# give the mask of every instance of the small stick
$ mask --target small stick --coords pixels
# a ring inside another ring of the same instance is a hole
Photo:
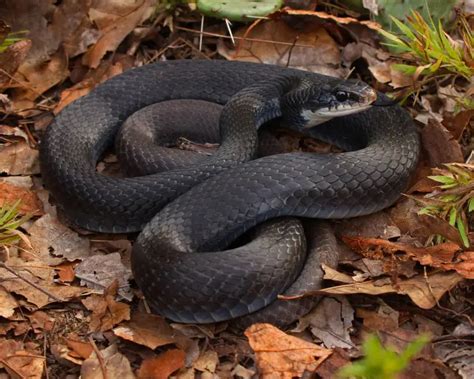
[[[258,42],[276,44],[290,46],[298,47],[313,48],[317,48],[313,45],[309,45],[295,44],[292,42],[286,42],[270,40],[265,39],[253,38],[248,38],[233,36],[233,40],[245,40],[254,42]],[[205,36],[223,38],[228,39],[232,37],[216,33],[206,32],[189,28],[176,26],[176,30],[188,31],[189,32],[201,34]]]
[[[23,276],[4,264],[3,262],[0,262],[0,267],[3,268],[14,275],[20,279],[24,281],[39,291],[43,293],[58,302],[62,302],[64,301],[45,289],[44,289],[29,279]]]
[[[93,349],[97,356],[102,373],[103,377],[103,379],[108,379],[107,376],[107,371],[102,353],[101,353],[91,335],[89,335],[88,338],[89,341],[93,348]]]

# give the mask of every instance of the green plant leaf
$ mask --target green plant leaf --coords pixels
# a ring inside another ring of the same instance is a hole
[[[468,211],[469,213],[473,211],[474,211],[474,197],[468,200]]]
[[[428,178],[439,183],[446,184],[453,184],[457,183],[454,177],[450,176],[440,175],[435,175],[431,176],[428,176]]]
[[[457,213],[457,209],[454,207],[450,209],[449,216],[449,223],[451,226],[455,226],[456,224]]]
[[[470,246],[469,239],[467,233],[467,229],[461,214],[459,214],[457,218],[457,220],[456,225],[464,245],[466,248]]]

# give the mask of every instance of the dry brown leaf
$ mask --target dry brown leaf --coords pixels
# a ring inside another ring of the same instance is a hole
[[[55,319],[46,313],[42,311],[36,311],[31,314],[26,316],[29,320],[32,328],[35,333],[42,333],[43,331],[50,332],[53,330]]]
[[[186,355],[184,351],[177,349],[169,350],[155,357],[144,360],[137,373],[137,377],[140,379],[167,379],[171,374],[184,366]]]
[[[63,50],[59,50],[46,61],[39,64],[35,64],[31,65],[26,62],[19,67],[17,71],[16,77],[22,84],[22,88],[14,89],[12,98],[14,102],[17,100],[28,100],[33,101],[49,89],[66,79],[69,75],[68,64],[68,60]],[[18,111],[22,110],[15,107]]]
[[[71,87],[68,88],[61,93],[60,101],[54,109],[54,113],[57,114],[66,106],[75,100],[87,94],[99,84],[110,78],[123,72],[124,71],[124,67],[122,63],[118,62],[112,65],[110,61],[103,61],[96,70],[84,80]]]
[[[350,359],[349,354],[344,349],[336,348],[328,359],[327,359],[320,365],[316,371],[317,377],[321,379],[334,379],[334,373],[345,365],[350,363]]]
[[[130,288],[129,280],[131,279],[132,275],[131,269],[126,267],[122,262],[120,253],[114,253],[103,255],[95,255],[85,258],[75,269],[75,274],[81,281],[81,285],[85,285],[89,288],[96,289],[100,291],[109,286],[114,280],[118,280],[118,295],[130,301],[134,298]]]
[[[32,45],[31,40],[23,40],[15,43],[7,48],[4,52],[0,54],[0,67],[3,69],[0,72],[0,89],[4,90],[7,88],[13,87],[19,84],[11,78],[13,77],[21,63],[24,61]]]
[[[81,379],[113,379],[117,378],[124,379],[136,379],[131,368],[130,363],[126,357],[118,351],[117,345],[114,344],[100,351],[101,359],[99,359],[95,351],[91,355],[90,357],[83,362],[81,369]]]
[[[317,368],[327,357],[331,355],[332,351],[319,346],[296,337],[288,335],[272,325],[268,324],[254,324],[245,331],[245,334],[249,340],[250,345],[255,352],[257,365],[260,378],[289,378],[300,377],[305,371],[314,372]]]
[[[0,145],[0,173],[4,173],[10,175],[31,175],[40,173],[39,160],[39,154],[38,150],[33,149],[25,142],[20,142],[8,145]]]
[[[344,348],[350,348],[354,346],[351,340],[350,332],[353,327],[352,323],[354,319],[354,310],[346,298],[342,297],[338,298],[330,297],[324,297],[310,313],[300,319],[297,327],[294,331],[300,332],[304,330],[309,326],[312,334],[322,341],[326,347],[331,348],[337,347]]]
[[[160,346],[171,344],[175,344],[180,348],[184,349],[191,344],[191,340],[186,337],[180,332],[174,329],[162,317],[155,315],[146,313],[134,312],[130,321],[122,323],[117,327],[113,329],[114,334],[122,338],[147,347],[153,350]]]
[[[87,52],[83,57],[82,63],[92,68],[97,68],[107,51],[114,51],[129,33],[138,25],[149,17],[154,9],[152,0],[143,0],[139,1],[129,0],[117,0],[109,2],[100,2],[96,4],[97,8],[90,8],[89,13],[90,18],[98,25],[101,35],[97,41]]]
[[[33,271],[27,263],[31,262],[25,262],[24,266],[16,265],[12,265],[16,272],[48,293],[43,292],[4,269],[0,267],[0,279],[3,287],[8,291],[25,297],[27,301],[39,308],[51,303],[58,301],[67,301],[85,295],[91,291],[82,287],[58,285],[52,282],[52,277],[42,278],[33,275],[30,271]],[[48,273],[49,266],[43,267],[40,266],[36,270]],[[32,266],[38,266],[38,262],[34,261]],[[51,298],[48,294],[55,296],[55,298]],[[7,262],[10,263],[12,259]]]
[[[207,350],[199,356],[199,358],[194,362],[193,367],[194,368],[202,372],[215,373],[219,360],[217,352],[209,350]]]
[[[468,279],[474,279],[474,252],[470,251],[460,253],[462,250],[457,244],[450,242],[428,247],[415,247],[405,243],[397,243],[381,239],[357,237],[343,237],[344,242],[354,250],[369,258],[380,259],[387,257],[393,261],[401,261],[409,259],[414,259],[422,264],[446,270],[455,270],[461,275]]]
[[[100,331],[102,332],[110,330],[116,325],[125,320],[130,320],[130,306],[127,304],[115,301],[114,299],[117,292],[118,282],[114,281],[110,287],[106,289],[104,295],[92,295],[82,301],[85,307],[92,312],[91,319],[89,326],[90,331],[95,332]]]
[[[85,1],[65,0],[55,7],[50,28],[61,41],[66,54],[70,58],[83,53],[87,50],[87,47],[96,42],[100,33],[94,26],[92,21],[88,18],[88,11],[92,2],[89,0]]]
[[[462,136],[464,131],[470,124],[472,118],[474,118],[474,110],[464,110],[459,112],[455,114],[445,114],[442,122],[444,126],[448,129],[456,140],[459,140]]]
[[[250,31],[246,37],[262,40],[282,42],[287,44],[252,41],[240,41],[235,50],[226,48],[221,42],[218,49],[220,54],[231,60],[247,61],[300,68],[333,76],[343,77],[346,72],[337,66],[340,59],[339,47],[322,26],[316,25],[306,31],[302,31],[294,29],[284,22],[272,20],[260,23]],[[235,35],[242,37],[248,29],[241,29]]]
[[[2,287],[0,287],[0,316],[7,319],[14,315],[16,309],[18,305],[17,301]]]
[[[37,196],[33,191],[4,182],[0,182],[0,206],[11,205],[20,199],[20,203],[18,209],[21,214],[26,214],[38,216],[43,214],[43,207],[41,202]]]
[[[328,294],[339,295],[362,293],[372,295],[377,295],[391,293],[395,293],[408,295],[415,304],[424,309],[429,309],[435,306],[444,294],[464,279],[462,276],[455,272],[439,272],[426,277],[419,275],[413,278],[405,280],[399,280],[396,285],[389,283],[380,283],[380,281],[369,281],[361,283],[346,284],[339,286],[326,288],[306,295]]]
[[[464,159],[460,145],[454,138],[452,134],[439,122],[433,119],[429,119],[428,124],[422,129],[421,134],[422,142],[431,167],[435,167],[439,166],[443,163],[456,162],[464,163]]]
[[[74,269],[75,263],[70,262],[66,262],[61,264],[54,267],[54,270],[57,272],[59,280],[62,283],[68,283],[72,282],[75,278],[75,274]]]
[[[34,349],[35,345],[29,344],[28,347],[22,342],[11,339],[0,339],[0,367],[2,367],[9,373],[10,377],[15,378],[19,375],[23,378],[34,379],[41,379],[45,365],[44,358],[37,349]]]
[[[46,214],[36,221],[28,230],[30,243],[39,260],[50,265],[57,265],[67,261],[81,260],[89,256],[90,252],[90,243],[88,239],[81,237],[75,232],[65,226],[56,218],[50,214]]]
[[[85,359],[89,358],[93,351],[93,347],[90,342],[86,342],[82,341],[77,338],[68,338],[64,340],[66,344],[71,350],[69,354],[75,356],[75,358],[80,358]]]
[[[45,365],[45,360],[46,358],[39,355],[33,355],[30,351],[20,350],[9,356],[3,359],[7,364],[5,367],[6,371],[13,377],[20,373],[24,378],[33,379],[41,379],[43,376],[43,372]]]
[[[322,19],[327,19],[335,21],[340,24],[344,24],[355,23],[360,24],[366,26],[371,29],[375,30],[379,30],[382,28],[381,25],[376,22],[372,21],[360,21],[354,18],[350,17],[339,17],[329,14],[325,12],[312,11],[308,10],[299,10],[286,8],[282,10],[281,9],[281,13],[298,16],[313,16]]]

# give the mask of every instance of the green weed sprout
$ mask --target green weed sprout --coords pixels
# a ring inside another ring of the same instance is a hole
[[[364,358],[343,367],[338,371],[337,376],[341,378],[374,379],[394,379],[407,367],[410,362],[422,349],[429,341],[428,336],[422,335],[415,340],[408,344],[404,351],[399,353],[389,348],[384,347],[381,343],[378,337],[374,335],[370,335],[364,342],[362,346],[362,350],[364,354]]]
[[[21,238],[20,233],[17,229],[28,220],[32,217],[29,215],[21,216],[19,212],[20,200],[18,200],[12,205],[4,205],[0,207],[0,247],[7,246],[12,244],[16,242]]]
[[[25,31],[21,31],[19,32],[9,33],[6,38],[2,41],[0,39],[0,53],[2,53],[9,47],[17,42],[18,42],[24,39],[24,36],[28,33]]]
[[[455,41],[446,33],[440,21],[436,25],[431,17],[428,22],[417,11],[412,11],[412,15],[407,17],[406,24],[395,18],[391,17],[400,32],[398,35],[382,30],[378,31],[389,41],[386,45],[403,54],[403,58],[414,63],[412,64],[395,64],[394,67],[406,74],[417,76],[422,75],[429,76],[435,74],[450,74],[459,75],[470,81],[474,73],[473,59],[474,43],[474,37],[471,29],[465,17],[459,15],[459,28],[463,43]]]
[[[465,247],[469,247],[468,228],[467,215],[474,211],[474,165],[455,163],[445,164],[445,168],[441,169],[435,169],[435,175],[428,177],[439,184],[436,191],[422,198],[417,198],[417,200],[426,205],[417,213],[441,218],[448,221],[450,225],[457,229]],[[442,242],[440,238],[438,242]]]

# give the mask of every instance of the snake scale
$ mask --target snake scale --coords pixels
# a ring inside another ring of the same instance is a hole
[[[216,61],[174,61],[153,64],[130,70],[107,81],[63,110],[48,128],[42,140],[40,151],[42,175],[60,210],[73,225],[99,232],[141,232],[134,245],[132,259],[134,277],[152,310],[175,321],[206,323],[232,319],[266,308],[281,293],[304,291],[308,287],[292,285],[306,266],[306,242],[300,221],[294,217],[336,219],[370,214],[393,204],[405,188],[416,165],[420,148],[418,134],[408,113],[397,105],[379,107],[367,105],[352,111],[362,101],[356,97],[368,91],[366,85],[276,66],[238,62]],[[149,175],[121,178],[102,175],[96,171],[97,162],[113,144],[121,126],[128,117],[149,105],[177,99],[193,99],[225,105],[220,118],[221,145],[214,155],[189,166]],[[335,154],[286,153],[255,159],[258,127],[269,122],[289,126],[342,148],[348,152]],[[235,244],[249,230],[254,233],[246,241]]]

